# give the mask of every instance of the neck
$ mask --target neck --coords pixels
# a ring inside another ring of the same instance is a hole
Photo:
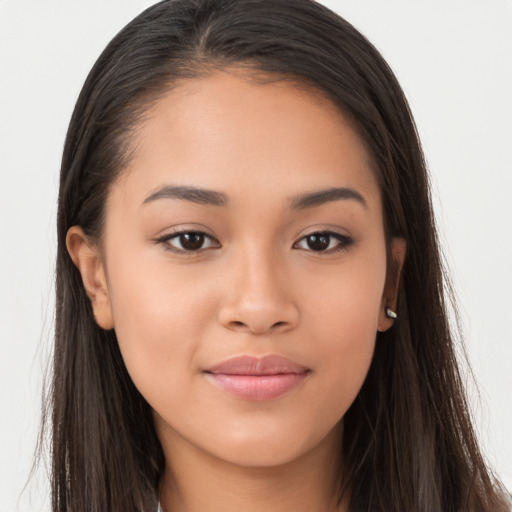
[[[346,510],[346,502],[338,503],[340,455],[341,451],[339,429],[334,429],[321,445],[297,459],[278,466],[268,467],[246,467],[220,460],[190,445],[184,451],[173,442],[172,456],[166,453],[167,466],[161,484],[160,498],[163,512],[216,512],[220,510],[224,512],[260,512],[264,510],[268,512],[339,512]]]

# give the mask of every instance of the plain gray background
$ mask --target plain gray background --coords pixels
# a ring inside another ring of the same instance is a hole
[[[512,368],[512,49],[512,2],[508,0],[425,0],[412,2],[407,0],[327,0],[323,3],[339,12],[370,38],[394,69],[411,103],[432,173],[434,198],[446,255],[459,298],[468,351],[481,394],[480,403],[473,385],[470,390],[478,431],[489,460],[510,489],[512,485]],[[53,324],[53,272],[55,248],[54,230],[59,163],[67,124],[84,78],[102,49],[120,28],[153,0],[0,0],[0,475],[0,512],[48,510],[47,487],[43,470],[38,473],[24,495],[18,500],[30,468],[40,417],[40,399],[43,370],[50,350]]]

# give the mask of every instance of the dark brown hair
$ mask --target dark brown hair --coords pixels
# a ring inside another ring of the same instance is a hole
[[[386,333],[378,333],[374,357],[365,384],[344,418],[343,454],[344,488],[350,491],[350,511],[505,511],[505,495],[485,464],[475,438],[454,350],[454,337],[449,328],[445,292],[450,285],[444,276],[431,206],[427,170],[415,127],[406,99],[390,68],[370,42],[346,21],[312,0],[169,0],[152,6],[127,25],[111,42],[92,68],[77,102],[68,130],[62,162],[58,210],[57,303],[53,378],[47,399],[46,427],[51,426],[52,485],[53,511],[123,512],[156,510],[158,487],[166,462],[154,428],[151,408],[136,389],[126,371],[114,331],[103,331],[96,323],[79,274],[68,255],[65,242],[68,228],[79,224],[93,240],[101,237],[105,201],[110,187],[131,156],[130,138],[147,109],[164,93],[184,78],[202,77],[216,69],[241,67],[253,75],[302,83],[320,90],[351,119],[372,154],[382,193],[387,237],[405,237],[408,251],[400,285],[397,324]]]

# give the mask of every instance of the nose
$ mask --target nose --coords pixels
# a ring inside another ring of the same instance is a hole
[[[230,330],[260,335],[288,331],[297,326],[299,319],[299,309],[293,299],[292,286],[288,274],[272,255],[260,250],[248,250],[243,254],[239,254],[225,274],[224,286],[226,291],[219,312],[219,320],[222,325]]]

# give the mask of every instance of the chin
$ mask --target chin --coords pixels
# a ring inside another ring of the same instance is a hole
[[[307,425],[303,425],[305,429],[278,428],[283,426],[269,424],[258,426],[257,422],[251,429],[231,431],[228,435],[217,437],[216,441],[208,444],[212,455],[229,463],[248,468],[267,468],[283,466],[318,451],[323,446],[333,454],[333,445],[341,444],[342,423],[341,421],[329,431],[308,430]]]
[[[215,450],[217,456],[227,462],[241,467],[250,468],[267,468],[283,466],[296,460],[303,456],[307,448],[299,445],[282,440],[254,439],[248,442],[238,441],[229,442],[225,450]]]

